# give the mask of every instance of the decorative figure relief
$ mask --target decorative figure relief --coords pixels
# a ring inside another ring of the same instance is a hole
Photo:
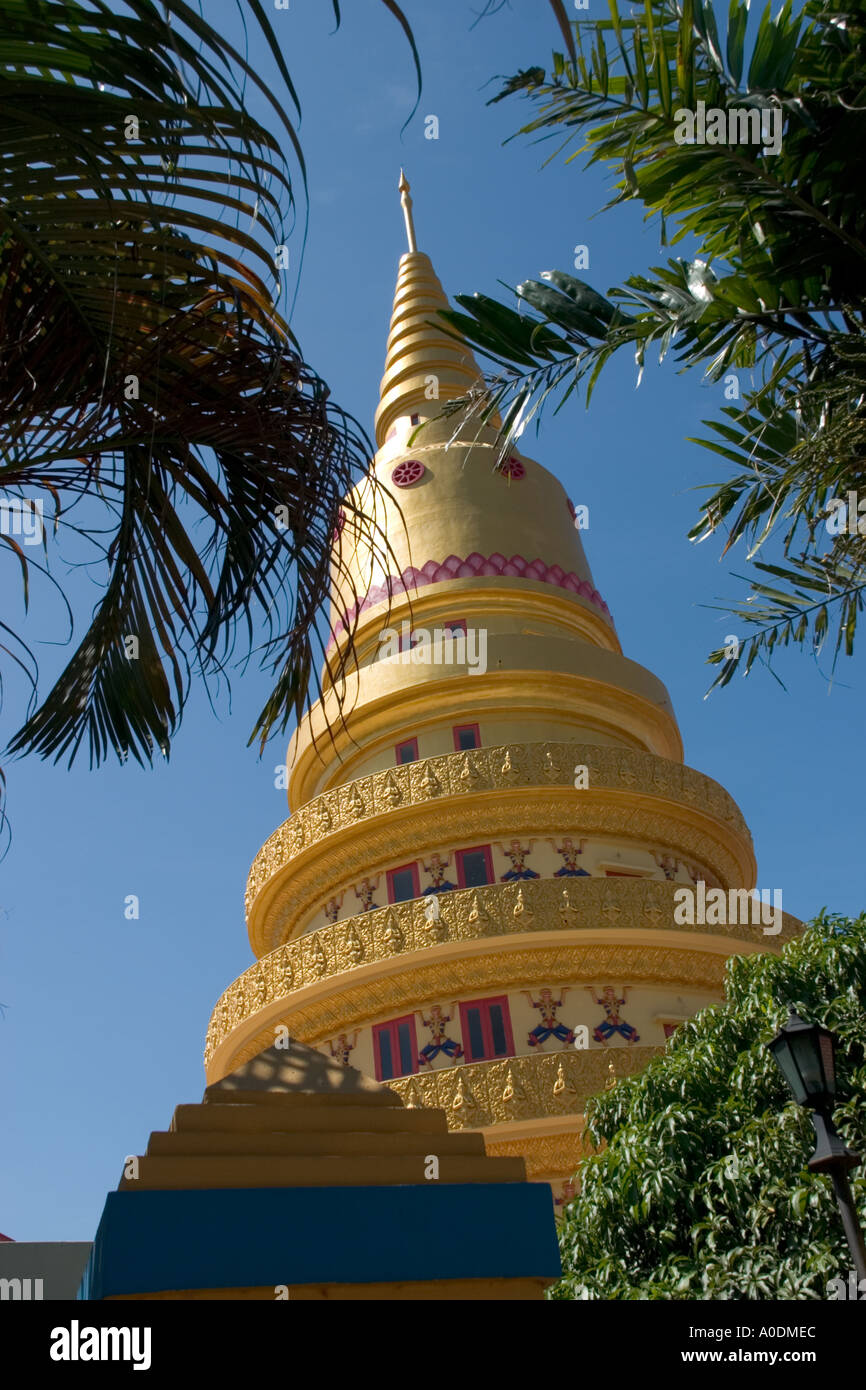
[[[350,1044],[345,1033],[341,1033],[337,1039],[328,1044],[331,1056],[343,1066],[350,1066],[350,1052],[356,1048],[360,1030],[356,1029],[353,1034],[352,1042]]]
[[[560,1061],[557,1070],[556,1076],[553,1087],[553,1095],[558,1098],[576,1096],[576,1089],[566,1077],[565,1074],[562,1061]]]
[[[480,775],[473,761],[465,754],[459,776],[462,781],[471,786],[479,781]]]
[[[411,1109],[423,1108],[424,1104],[424,1099],[418,1084],[415,1079],[410,1077],[407,1082],[405,1088],[402,1093],[404,1106]]]
[[[361,906],[361,912],[370,911],[380,906],[373,901],[373,895],[379,884],[381,875],[377,875],[375,879],[363,878],[359,884],[353,886],[353,891]]]
[[[484,1123],[486,1118],[479,1105],[473,1090],[465,1081],[462,1071],[458,1071],[457,1084],[451,1104],[452,1120],[459,1120],[461,1126],[468,1127]]]
[[[552,847],[563,859],[563,867],[555,871],[554,877],[567,877],[590,876],[587,871],[579,866],[578,860],[587,842],[586,839],[581,839],[576,846],[570,837],[564,837],[561,845],[557,845],[552,838],[547,841]]]
[[[474,893],[471,901],[471,905],[468,917],[468,923],[473,924],[481,921],[490,920],[489,915],[479,901],[478,894]]]
[[[562,891],[560,913],[566,920],[570,921],[577,916],[577,912],[571,901],[567,885]]]
[[[427,765],[424,776],[421,780],[420,785],[424,793],[425,797],[430,797],[435,796],[441,793],[442,787],[433,770],[432,765]]]
[[[506,1072],[505,1085],[503,1089],[501,1098],[503,1103],[507,1105],[512,1103],[525,1105],[527,1098],[525,1090],[519,1078],[515,1078],[511,1065],[509,1065]]]
[[[274,994],[276,998],[283,997],[292,991],[294,980],[294,972],[288,952],[284,949],[280,954],[279,959],[275,964],[273,974]]]
[[[353,925],[349,931],[346,941],[347,949],[350,958],[355,965],[359,964],[364,955],[364,949],[363,944]]]
[[[395,915],[392,910],[388,915],[384,938],[386,948],[389,952],[396,953],[402,950],[403,944],[403,936]]]
[[[551,1036],[562,1042],[564,1049],[573,1043],[575,1036],[565,1023],[557,1020],[557,1009],[562,1006],[565,996],[569,991],[568,987],[561,989],[559,1000],[554,1000],[551,988],[541,988],[539,1000],[535,1000],[529,991],[522,991],[533,1009],[537,1009],[541,1015],[541,1023],[528,1034],[528,1043],[530,1047],[542,1047]]]
[[[716,888],[720,886],[718,881],[713,874],[706,872],[698,866],[690,864],[686,866],[690,877],[694,884],[704,882],[707,888]]]
[[[457,1005],[455,1001],[451,1006],[452,1015],[443,1015],[441,1006],[437,1004],[430,1007],[430,1018],[424,1017],[423,1011],[416,1011],[424,1027],[430,1028],[431,1040],[420,1052],[418,1058],[419,1067],[429,1066],[441,1052],[454,1062],[464,1054],[461,1045],[446,1035],[446,1025],[452,1021],[452,1017],[456,1017]]]
[[[339,897],[333,896],[324,905],[324,913],[326,920],[329,924],[333,924],[337,921],[345,894],[341,894]]]
[[[304,846],[305,840],[304,826],[302,817],[296,814],[291,821],[291,851],[292,855],[297,855]]]
[[[384,783],[383,794],[385,799],[392,807],[400,803],[402,799],[402,794],[396,781],[391,773],[389,773]]]
[[[445,872],[451,861],[450,855],[443,860],[437,852],[431,855],[430,864],[422,863],[423,870],[431,876],[431,885],[423,890],[423,896],[456,889],[457,885],[445,879]]]
[[[522,887],[518,891],[517,897],[512,914],[514,918],[526,924],[532,921],[534,914],[530,908],[528,908],[525,902]]]
[[[653,857],[663,873],[666,880],[675,880],[679,867],[679,861],[669,854],[662,854],[655,853]]]
[[[510,842],[510,849],[497,842],[493,842],[502,855],[511,861],[512,869],[499,877],[503,881],[509,881],[535,879],[539,877],[538,873],[525,867],[525,860],[531,853],[536,840],[531,837],[526,848],[522,846],[519,840],[515,839]]]
[[[573,1200],[576,1195],[576,1187],[573,1179],[568,1179],[562,1185],[561,1190],[559,1195],[555,1197],[554,1201],[557,1208],[564,1208]]]
[[[352,786],[349,798],[349,804],[353,815],[358,819],[362,818],[366,813],[366,808],[365,803],[356,786]]]
[[[328,961],[322,943],[321,938],[316,933],[313,955],[313,969],[316,976],[320,977],[328,970]]]
[[[624,987],[621,998],[617,997],[617,992],[613,986],[604,986],[601,997],[597,997],[593,987],[585,986],[594,1003],[601,1007],[605,1013],[605,1018],[594,1030],[593,1036],[595,1041],[605,1045],[615,1033],[619,1033],[628,1043],[633,1045],[639,1041],[639,1035],[632,1025],[623,1020],[619,1012],[620,1007],[625,1005],[631,987]]]

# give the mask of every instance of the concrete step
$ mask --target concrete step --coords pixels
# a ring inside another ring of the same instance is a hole
[[[273,1133],[182,1130],[152,1133],[147,1148],[147,1157],[220,1156],[342,1156],[351,1154],[369,1156],[427,1155],[434,1147],[439,1154],[484,1156],[484,1140],[480,1133],[443,1133],[434,1137],[428,1133],[404,1132],[383,1133],[328,1131],[285,1132]]]
[[[393,1132],[438,1134],[447,1132],[447,1121],[444,1111],[429,1109],[412,1109],[363,1105],[328,1107],[311,1104],[306,1106],[288,1105],[279,1107],[221,1103],[217,1105],[181,1105],[176,1107],[170,1126],[171,1131],[189,1130],[225,1132],[229,1131],[266,1133],[271,1132],[359,1132],[382,1133]]]
[[[203,1099],[205,1105],[230,1105],[241,1104],[271,1106],[327,1106],[403,1108],[401,1097],[385,1085],[377,1088],[373,1082],[366,1090],[353,1089],[344,1092],[334,1089],[319,1091],[296,1091],[234,1088],[223,1082],[206,1088]]]
[[[121,1178],[118,1190],[215,1189],[240,1188],[415,1185],[425,1183],[425,1157],[419,1154],[414,1156],[343,1156],[308,1158],[248,1157],[140,1157],[138,1179]],[[525,1166],[522,1158],[490,1158],[479,1156],[451,1156],[440,1155],[438,1182],[443,1183],[501,1183],[525,1181]]]

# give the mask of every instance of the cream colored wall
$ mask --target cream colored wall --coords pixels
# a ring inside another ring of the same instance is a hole
[[[478,724],[482,747],[495,747],[530,740],[536,742],[584,742],[609,746],[634,747],[644,751],[636,742],[598,731],[586,724],[553,715],[545,719],[533,719],[529,734],[527,721],[500,717],[472,707],[471,685],[467,691],[464,711],[459,718],[449,713],[445,719],[437,719],[435,709],[431,710],[427,718],[408,724],[402,734],[396,737],[392,734],[365,749],[365,755],[344,766],[351,780],[396,767],[396,743],[417,737],[419,758],[455,753],[453,729],[459,724]]]
[[[378,758],[386,748],[428,726],[495,720],[516,731],[515,742],[537,742],[545,736],[537,730],[553,728],[568,741],[586,729],[588,742],[613,742],[682,761],[682,745],[667,690],[649,671],[617,653],[568,636],[493,633],[488,639],[486,673],[469,674],[466,665],[402,663],[398,658],[378,660],[351,674],[346,682],[344,711],[348,732],[341,726],[341,714],[333,690],[314,706],[310,718],[303,721],[291,739],[286,759],[290,772],[288,801],[293,809],[325,789],[355,778],[367,757]],[[333,727],[336,751],[325,729],[326,713]],[[482,731],[483,743],[490,747],[498,740]],[[455,602],[454,617],[460,617],[460,606]]]
[[[620,1006],[620,1018],[637,1029],[640,1045],[662,1046],[665,1041],[663,1023],[692,1017],[701,1010],[719,1002],[717,996],[704,992],[686,990],[628,987],[628,981],[606,977],[591,984],[597,998],[606,985],[615,986],[621,999],[623,985],[628,989],[625,1005]],[[588,1029],[588,1048],[611,1051],[631,1046],[620,1034],[615,1034],[608,1044],[594,1042],[593,1031],[606,1017],[604,1010],[592,1001],[585,980],[542,980],[529,991],[537,1001],[543,987],[551,988],[554,1000],[560,999],[563,987],[568,990],[562,1005],[557,1011],[557,1019],[576,1033],[581,1025]],[[574,1044],[565,1044],[551,1036],[543,1045],[529,1046],[529,1034],[541,1021],[541,1012],[532,1007],[522,991],[506,991],[514,1044],[514,1055],[547,1054],[573,1050]],[[371,1019],[369,1024],[359,1031],[356,1046],[350,1054],[350,1063],[369,1076],[375,1076],[373,1026],[406,1015],[393,1013]],[[450,1018],[445,1035],[464,1046],[459,1009],[452,1011],[451,1004],[462,1002],[461,996],[434,1000]],[[423,1025],[417,1010],[414,1017],[419,1052],[431,1039],[431,1030]],[[425,1070],[465,1064],[465,1055],[455,1062],[441,1053]],[[463,999],[502,998],[502,992],[492,991],[486,995],[468,994]],[[328,1040],[318,1049],[328,1055],[337,1038]],[[349,1030],[348,1043],[353,1042],[354,1030]],[[422,1012],[429,1018],[429,1005]]]
[[[662,880],[665,876],[650,850],[611,840],[593,839],[587,841],[578,863],[589,875],[604,876],[605,867],[622,871],[634,868],[653,879]],[[531,854],[526,857],[525,867],[533,870],[542,878],[552,878],[565,862],[548,842],[548,836],[536,838]],[[423,862],[430,863],[430,856],[437,851],[442,859],[450,857],[451,862],[445,874],[446,880],[457,883],[455,849],[472,849],[477,842],[468,842],[456,845],[441,845],[418,853],[419,885],[422,894],[431,884],[431,876],[423,871]],[[342,901],[337,921],[344,920],[362,912],[361,904],[354,891],[354,884],[361,882],[357,878],[352,885],[345,882],[335,889],[334,896]],[[408,861],[404,858],[371,869],[367,876],[370,880],[379,875],[379,884],[374,896],[374,904],[380,908],[388,905],[386,870],[405,866]],[[503,881],[503,876],[512,870],[512,863],[501,850],[492,845],[491,852],[494,876],[497,882]],[[297,935],[317,930],[328,925],[323,901],[304,923]],[[686,863],[680,862],[675,880],[685,884],[693,884]],[[576,845],[582,837],[573,829],[555,838],[559,845],[567,833]],[[520,844],[525,848],[532,837],[523,835]],[[510,835],[498,842],[510,848]]]
[[[476,633],[470,652],[473,656],[479,649],[482,633],[487,652],[496,638],[528,636],[559,640],[579,640],[566,624],[570,603],[561,605],[563,621],[535,615],[527,601],[525,612],[505,613],[486,607],[475,609],[471,589],[455,593],[454,600],[440,599],[432,613],[413,606],[412,615],[402,605],[390,615],[383,611],[358,658],[359,667],[369,666],[387,660],[399,665],[410,679],[416,666],[427,664],[409,652],[392,657],[391,634],[399,635],[421,629],[432,635],[442,630],[451,622],[466,621],[467,629]],[[557,591],[557,596],[572,600],[569,591]],[[470,680],[478,678],[467,667],[465,673]],[[419,596],[427,597],[423,589],[418,591]]]
[[[472,553],[518,555],[530,561],[539,558],[593,583],[580,536],[568,511],[568,497],[561,483],[544,467],[513,450],[527,471],[521,480],[510,480],[495,471],[494,432],[484,431],[487,441],[472,445],[461,440],[446,450],[444,443],[452,429],[447,422],[437,422],[424,429],[415,442],[376,460],[376,478],[391,494],[375,490],[366,478],[349,496],[341,552],[359,593],[412,565],[419,568],[431,560],[442,562],[452,553],[463,559]],[[419,482],[407,488],[394,487],[390,478],[397,463],[406,458],[419,459],[427,470]],[[381,542],[370,544],[368,530],[358,534],[353,524],[353,509],[360,511],[387,534],[392,556],[381,554]]]

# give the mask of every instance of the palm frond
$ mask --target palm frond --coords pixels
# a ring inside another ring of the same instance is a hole
[[[99,0],[0,0],[0,139],[8,156],[0,173],[0,333],[5,367],[0,382],[0,485],[3,495],[39,501],[53,522],[46,564],[65,541],[103,577],[102,595],[67,667],[11,740],[11,752],[73,758],[83,744],[95,764],[112,752],[146,761],[170,747],[194,673],[223,675],[239,632],[249,653],[260,642],[279,653],[277,697],[270,700],[257,729],[263,738],[302,709],[322,646],[332,538],[342,496],[370,459],[371,445],[360,426],[331,401],[325,381],[306,363],[286,321],[286,250],[300,218],[307,178],[295,121],[276,92],[216,25],[183,0],[131,0],[115,13]],[[298,104],[278,38],[260,0],[249,7],[298,115]],[[11,534],[0,534],[0,555],[19,569],[26,600],[34,562]],[[406,33],[420,78],[415,41],[399,4],[382,0]],[[273,129],[251,116],[249,94],[266,102]]]
[[[577,21],[575,55],[554,54],[550,73],[534,65],[512,76],[491,101],[521,94],[538,112],[519,132],[604,165],[615,179],[611,203],[638,201],[659,224],[664,245],[694,238],[699,252],[630,276],[605,296],[557,271],[542,275],[552,288],[528,280],[513,291],[524,313],[480,296],[457,297],[468,313],[447,317],[494,366],[486,389],[448,407],[503,417],[501,448],[507,450],[520,428],[554,402],[557,410],[582,383],[588,400],[605,365],[623,349],[633,352],[640,376],[650,350],[714,381],[747,371],[751,382],[741,406],[726,407],[700,443],[740,470],[708,493],[693,541],[723,530],[726,551],[743,539],[751,557],[784,527],[785,585],[819,574],[824,598],[814,610],[814,625],[784,626],[799,610],[794,587],[785,589],[791,613],[759,583],[752,586],[756,606],[731,612],[764,627],[748,649],[746,668],[800,631],[821,644],[829,626],[828,608],[837,614],[836,651],[851,652],[866,558],[859,535],[837,535],[829,549],[821,524],[829,501],[848,489],[866,494],[866,211],[860,191],[866,179],[866,14],[846,0],[810,0],[796,15],[788,2],[773,16],[767,7],[746,50],[748,0],[731,0],[724,34],[706,0],[648,0],[625,19],[610,0],[610,19]],[[683,117],[697,118],[698,104],[721,112],[738,138],[702,143]],[[777,151],[759,116],[773,105],[783,137]]]

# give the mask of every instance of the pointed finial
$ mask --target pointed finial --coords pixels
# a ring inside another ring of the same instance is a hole
[[[403,210],[409,249],[410,253],[417,253],[417,246],[412,215],[412,200],[409,192],[410,186],[401,167],[398,189],[401,195],[401,205]]]

